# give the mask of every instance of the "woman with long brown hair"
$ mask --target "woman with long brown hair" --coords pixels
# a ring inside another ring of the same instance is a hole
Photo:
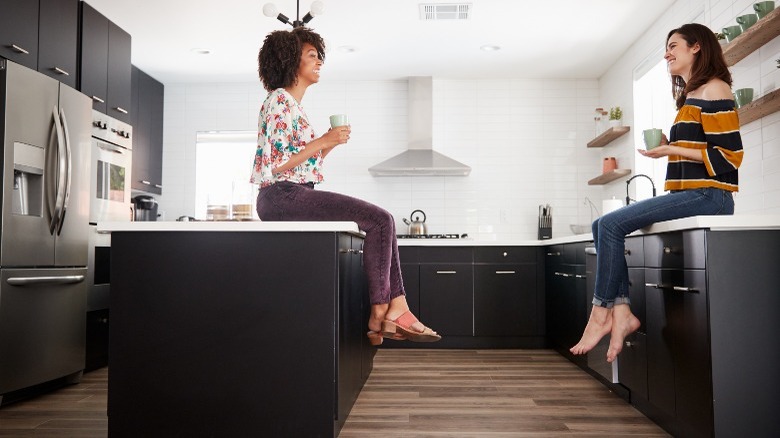
[[[574,354],[583,354],[589,351],[607,334],[612,334],[606,360],[612,362],[620,352],[626,337],[640,327],[640,321],[631,313],[628,292],[628,271],[625,256],[625,236],[634,231],[658,222],[700,215],[731,215],[734,210],[733,192],[738,191],[738,169],[742,161],[743,153],[738,117],[731,90],[732,79],[719,44],[713,32],[702,24],[692,23],[670,31],[667,36],[665,57],[672,81],[672,92],[678,111],[668,139],[664,137],[661,145],[650,150],[638,150],[643,156],[655,159],[668,157],[667,172],[664,189],[670,192],[666,195],[652,198],[623,207],[596,220],[592,227],[597,256],[596,280],[592,311],[581,340],[569,350]]]

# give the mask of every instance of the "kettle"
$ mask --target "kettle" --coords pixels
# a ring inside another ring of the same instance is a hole
[[[139,195],[132,198],[134,206],[134,221],[156,221],[157,219],[158,202],[151,196],[147,195]]]
[[[403,222],[409,226],[408,234],[412,235],[423,235],[427,234],[427,227],[425,224],[426,217],[425,213],[421,210],[415,210],[409,215],[412,219],[411,223],[407,218],[403,218]],[[419,212],[422,216],[422,221],[419,220],[419,217],[415,218],[414,215]]]

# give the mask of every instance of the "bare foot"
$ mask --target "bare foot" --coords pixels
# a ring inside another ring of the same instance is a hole
[[[611,332],[613,323],[612,309],[594,305],[587,324],[581,339],[577,344],[570,349],[570,352],[576,355],[585,354],[597,345],[603,336]]]
[[[607,362],[613,362],[622,349],[625,338],[630,334],[637,330],[641,325],[639,320],[631,313],[629,305],[625,304],[619,304],[614,306],[613,311],[610,345],[607,354]]]
[[[382,323],[385,319],[385,316],[389,308],[389,304],[376,304],[371,306],[371,314],[369,318],[368,327],[370,331],[375,332],[380,332],[382,328]]]
[[[391,321],[396,319],[409,310],[409,307],[407,302],[405,296],[402,295],[392,299],[389,305],[389,308],[384,316],[385,321],[386,319]],[[410,328],[420,333],[423,333],[427,327],[419,321],[412,324]]]

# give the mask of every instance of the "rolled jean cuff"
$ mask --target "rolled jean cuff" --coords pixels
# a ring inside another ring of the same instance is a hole
[[[612,301],[603,300],[599,298],[594,296],[592,303],[595,306],[604,307],[608,309],[612,308],[615,304],[625,304],[630,305],[630,298],[627,296],[618,296]]]

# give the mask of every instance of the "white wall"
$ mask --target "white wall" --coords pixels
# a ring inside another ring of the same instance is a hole
[[[583,146],[594,136],[592,113],[597,104],[597,80],[538,80],[474,81],[434,80],[434,149],[471,166],[472,174],[466,177],[407,177],[375,178],[368,173],[367,168],[406,149],[407,81],[337,81],[324,79],[310,89],[302,102],[318,133],[327,128],[327,116],[345,111],[349,116],[354,131],[350,143],[339,147],[326,158],[325,181],[319,188],[356,196],[383,206],[395,215],[400,230],[406,230],[401,220],[417,208],[427,213],[429,233],[464,233],[481,240],[519,240],[536,239],[536,223],[539,203],[548,203],[554,207],[554,236],[570,235],[569,223],[590,223],[589,207],[583,203],[585,195],[596,201],[600,198],[600,188],[587,186],[586,182],[601,172],[599,152]],[[200,130],[256,130],[256,116],[264,93],[259,84],[166,84],[165,102],[163,195],[159,204],[168,221],[194,211],[195,134]],[[248,178],[252,157],[246,157]]]
[[[729,25],[735,25],[737,16],[752,13],[753,0],[678,0],[599,80],[601,102],[614,102],[627,108],[625,116],[629,124],[633,124],[633,106],[647,103],[632,101],[633,70],[652,54],[664,45],[668,31],[695,20],[717,31]],[[736,214],[763,214],[780,213],[780,112],[741,126],[745,156],[740,172],[740,191],[736,196]],[[780,71],[776,67],[775,59],[780,58],[780,36],[770,42],[732,67],[733,89],[751,87],[755,89],[754,100],[775,89],[780,83]],[[635,160],[646,159],[634,153],[635,145],[641,144],[640,134],[643,127],[632,127],[633,136],[624,136],[601,153],[617,156],[620,163],[631,163],[629,167],[636,168]],[[614,184],[605,187],[605,196],[625,196],[625,184]],[[674,105],[670,93],[669,104]],[[662,127],[667,134],[669,127]]]
[[[641,127],[633,126],[633,99],[633,71],[664,44],[667,31],[698,18],[715,30],[734,23],[736,16],[749,12],[753,0],[678,0],[600,79],[564,80],[450,80],[434,78],[434,149],[473,167],[469,177],[409,177],[377,178],[370,176],[366,168],[402,151],[406,146],[406,81],[342,81],[326,78],[309,89],[303,103],[314,126],[320,132],[327,128],[328,114],[347,112],[354,130],[351,143],[338,147],[326,160],[326,181],[320,188],[356,196],[381,205],[393,213],[401,230],[405,229],[401,219],[417,208],[427,212],[429,232],[464,233],[483,241],[535,239],[538,204],[549,203],[554,207],[554,236],[570,235],[569,223],[589,224],[590,210],[583,200],[587,196],[599,206],[601,198],[625,198],[625,178],[604,186],[587,186],[587,181],[601,174],[602,157],[617,156],[619,167],[635,169]],[[168,221],[194,212],[195,134],[203,130],[255,130],[258,107],[265,94],[259,83],[242,84],[166,84],[165,92],[163,191],[160,207]],[[737,196],[737,213],[780,213],[780,112],[741,127],[746,154],[740,173],[740,192]],[[757,98],[778,86],[780,75],[774,60],[780,57],[780,37],[733,66],[734,88],[755,87]],[[587,149],[585,144],[594,137],[593,109],[617,105],[624,109],[624,123],[632,126],[631,133],[603,148]],[[247,157],[247,176],[252,159]]]

